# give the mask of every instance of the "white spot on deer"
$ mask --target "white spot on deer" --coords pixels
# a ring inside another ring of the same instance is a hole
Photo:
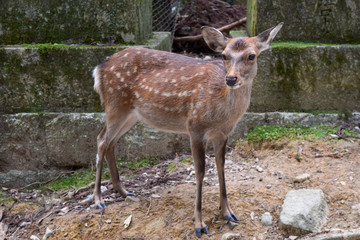
[[[142,55],[146,56],[150,53],[146,52]]]
[[[113,81],[111,79],[109,83],[112,84]]]
[[[164,108],[165,111],[169,111],[170,109],[167,107]]]
[[[135,53],[139,54],[142,52],[138,51]]]
[[[171,94],[167,92],[164,92],[160,95],[167,97],[171,96]]]
[[[134,93],[137,99],[138,98],[140,97],[140,96],[138,92],[136,90]]]
[[[199,75],[204,75],[204,72],[199,72]]]
[[[127,53],[123,55],[125,56],[123,57],[127,57],[128,55],[128,53]]]
[[[149,87],[149,91],[152,92],[153,88],[151,87]]]
[[[184,76],[183,77],[182,75],[180,79],[184,81],[186,81],[188,78]]]
[[[124,86],[125,88],[129,85],[125,83]]]
[[[167,60],[165,62],[166,64],[170,64],[168,63],[171,61]]]
[[[175,91],[171,93],[173,94],[171,95],[176,96],[177,94],[177,92]]]
[[[133,73],[136,73],[137,71],[137,67],[136,65],[133,69]]]
[[[116,75],[117,78],[120,78],[121,74],[120,72],[117,72]]]
[[[176,83],[176,79],[172,79],[171,83],[172,81],[172,83]]]
[[[127,76],[130,76],[131,75],[130,71],[127,71]]]
[[[99,156],[100,155],[96,154],[96,165],[98,165],[99,161]]]
[[[115,68],[114,64],[110,69],[110,71],[113,71]]]
[[[154,90],[154,93],[157,94],[159,93],[159,90]]]
[[[196,104],[196,108],[201,108],[202,106],[202,102],[197,102]]]
[[[154,54],[153,57],[158,57],[158,54]]]
[[[124,82],[124,77],[122,77],[120,81],[123,82]]]
[[[181,67],[180,70],[181,71],[185,69],[184,67]]]
[[[140,100],[138,101],[143,102],[143,99],[141,98],[138,99]]]
[[[156,73],[155,75],[156,77],[160,76],[160,73]]]
[[[197,112],[195,108],[192,112],[192,113],[194,116]]]
[[[120,90],[121,90],[121,87],[119,86],[115,89]]]
[[[176,70],[173,69],[169,71],[171,72],[172,73]]]
[[[153,72],[150,73],[155,73],[156,70],[155,69],[151,71]]]
[[[108,91],[111,95],[113,92],[113,88],[109,87],[108,90]]]
[[[145,86],[146,91],[149,87],[147,86]]]
[[[141,81],[144,82],[146,81],[146,78],[145,78]]]
[[[128,97],[128,94],[126,92],[122,92],[122,96],[124,97]]]

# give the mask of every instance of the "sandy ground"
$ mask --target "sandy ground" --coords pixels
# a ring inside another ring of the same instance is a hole
[[[244,239],[285,239],[278,225],[282,202],[287,192],[292,189],[311,188],[322,189],[325,194],[329,209],[328,221],[323,229],[360,229],[360,208],[356,208],[360,202],[360,141],[329,140],[319,141],[284,141],[254,147],[246,144],[236,149],[229,149],[227,156],[226,173],[228,196],[232,208],[240,220],[235,226],[229,225],[219,214],[219,194],[217,176],[212,155],[207,158],[207,171],[203,193],[203,219],[209,228],[210,234],[201,239],[220,239],[223,234],[227,232],[240,233]],[[81,199],[73,200],[63,200],[59,208],[69,207],[64,211],[55,211],[47,216],[51,210],[37,216],[33,223],[21,229],[14,235],[18,238],[28,239],[32,235],[43,236],[47,227],[54,229],[54,233],[47,239],[196,239],[194,232],[192,220],[195,196],[195,179],[192,166],[180,164],[170,173],[163,165],[150,168],[126,182],[128,189],[136,191],[139,202],[126,201],[113,191],[110,186],[105,197],[108,201],[106,211],[98,210],[88,206],[79,205]],[[263,213],[269,211],[273,218],[273,226],[263,226],[259,218]],[[307,172],[311,175],[310,179],[300,183],[293,183],[293,177]],[[31,212],[35,210],[18,204],[17,208],[12,208],[13,214],[23,211]],[[124,221],[132,214],[131,224],[128,228],[124,228]],[[256,166],[263,168],[263,172],[257,171]],[[85,198],[87,193],[82,193],[80,197]],[[140,186],[141,182],[150,184]],[[180,162],[178,158],[172,161]],[[159,178],[161,181],[152,181]],[[91,193],[92,189],[87,192]]]

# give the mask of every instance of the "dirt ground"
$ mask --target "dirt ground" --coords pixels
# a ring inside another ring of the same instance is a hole
[[[234,149],[228,148],[226,167],[227,188],[229,200],[232,208],[240,220],[235,226],[229,225],[219,214],[219,195],[216,169],[212,155],[207,156],[207,169],[203,194],[203,218],[211,234],[201,239],[220,239],[225,232],[240,233],[244,239],[285,239],[278,227],[280,210],[284,198],[287,192],[292,189],[311,188],[323,189],[329,208],[328,220],[323,229],[360,229],[360,204],[360,141],[328,140],[311,141],[283,141],[257,146],[243,145]],[[20,221],[8,232],[8,236],[12,235],[19,239],[29,239],[31,235],[43,236],[47,226],[55,232],[47,239],[196,239],[192,219],[195,196],[195,178],[192,165],[180,163],[182,159],[189,156],[177,156],[174,160],[163,162],[153,167],[139,170],[136,177],[124,180],[128,190],[136,192],[139,202],[126,201],[113,191],[112,186],[108,185],[104,195],[108,205],[105,211],[94,209],[92,203],[80,204],[91,191],[92,187],[69,198],[62,198],[58,204],[50,204],[44,207],[29,208],[29,204],[17,203],[7,216],[27,213],[29,223],[25,224]],[[263,213],[269,211],[273,218],[273,226],[263,226],[259,218]],[[294,183],[292,178],[304,173],[310,173],[310,179],[300,183]],[[132,214],[132,219],[129,227],[124,229],[124,222]],[[172,162],[178,166],[171,170],[165,166]],[[260,166],[264,172],[258,171],[255,166]]]

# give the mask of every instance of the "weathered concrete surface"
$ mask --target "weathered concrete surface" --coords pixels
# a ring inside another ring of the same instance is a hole
[[[152,0],[135,0],[131,1],[123,0],[112,0],[104,2],[97,0],[82,1],[78,0],[66,0],[62,1],[52,0],[45,1],[35,0],[2,0],[0,11],[0,44],[10,45],[11,44],[34,43],[90,43],[94,42],[111,43],[134,43],[138,44],[143,43],[152,32]]]
[[[276,40],[289,41],[318,42],[329,43],[360,43],[360,15],[360,1],[356,0],[315,0],[300,0],[296,1],[282,0],[248,0],[247,7],[247,29],[250,35],[254,36],[267,29],[276,25],[281,22],[284,22],[282,29],[276,36]]]
[[[93,89],[92,69],[114,53],[123,49],[128,46],[100,47],[69,46],[67,45],[35,45],[27,47],[8,47],[0,48],[0,113],[33,112],[47,111],[60,112],[93,112],[102,111],[98,94]],[[153,37],[146,42],[146,47],[167,51],[171,51],[171,44],[170,33],[161,32],[153,33]]]
[[[284,44],[275,44],[274,48],[263,53],[258,60],[258,73],[253,86],[250,110],[256,112],[291,110],[292,111],[315,110],[341,110],[360,111],[360,46],[338,46],[318,47],[290,46]],[[101,48],[57,47],[49,45],[53,47],[29,48],[0,48],[0,109],[0,113],[35,112],[43,111],[64,112],[102,112],[98,95],[93,91],[93,80],[91,76],[92,69],[107,57],[122,48]],[[169,50],[171,45],[168,37],[163,42],[161,49]]]
[[[319,189],[302,189],[298,190],[292,190],[287,193],[284,200],[280,214],[280,224],[281,229],[285,231],[289,235],[298,235],[305,234],[311,232],[318,232],[322,226],[326,223],[328,211],[328,207],[325,199],[323,191]]]
[[[274,48],[263,53],[258,60],[258,71],[257,76],[254,81],[250,110],[257,112],[292,110],[296,111],[313,110],[341,110],[360,111],[360,46],[315,46],[307,47],[307,45],[292,46],[283,43],[281,44],[275,44]]]
[[[0,143],[0,185],[5,186],[16,186],[28,184],[35,181],[50,179],[58,171],[82,167],[87,167],[95,163],[96,147],[96,137],[102,128],[106,116],[102,113],[21,113],[19,114],[6,114],[0,115],[0,130],[1,134]],[[157,156],[161,158],[174,158],[175,153],[190,153],[189,139],[187,135],[161,132],[138,123],[117,143],[116,157],[126,157],[130,160],[145,156]],[[295,123],[306,126],[322,124],[339,124],[345,121],[336,114],[322,114],[316,115],[305,113],[296,114],[276,112],[272,113],[246,113],[238,125],[231,137],[229,144],[233,144],[250,129],[256,125],[273,124],[288,124]],[[353,113],[349,121],[355,123],[360,123],[360,113]]]

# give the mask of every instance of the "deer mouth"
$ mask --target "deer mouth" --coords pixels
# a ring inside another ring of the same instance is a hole
[[[227,87],[231,89],[237,89],[243,86],[244,84],[244,82],[240,81],[236,83],[235,84],[230,86],[227,84]]]

